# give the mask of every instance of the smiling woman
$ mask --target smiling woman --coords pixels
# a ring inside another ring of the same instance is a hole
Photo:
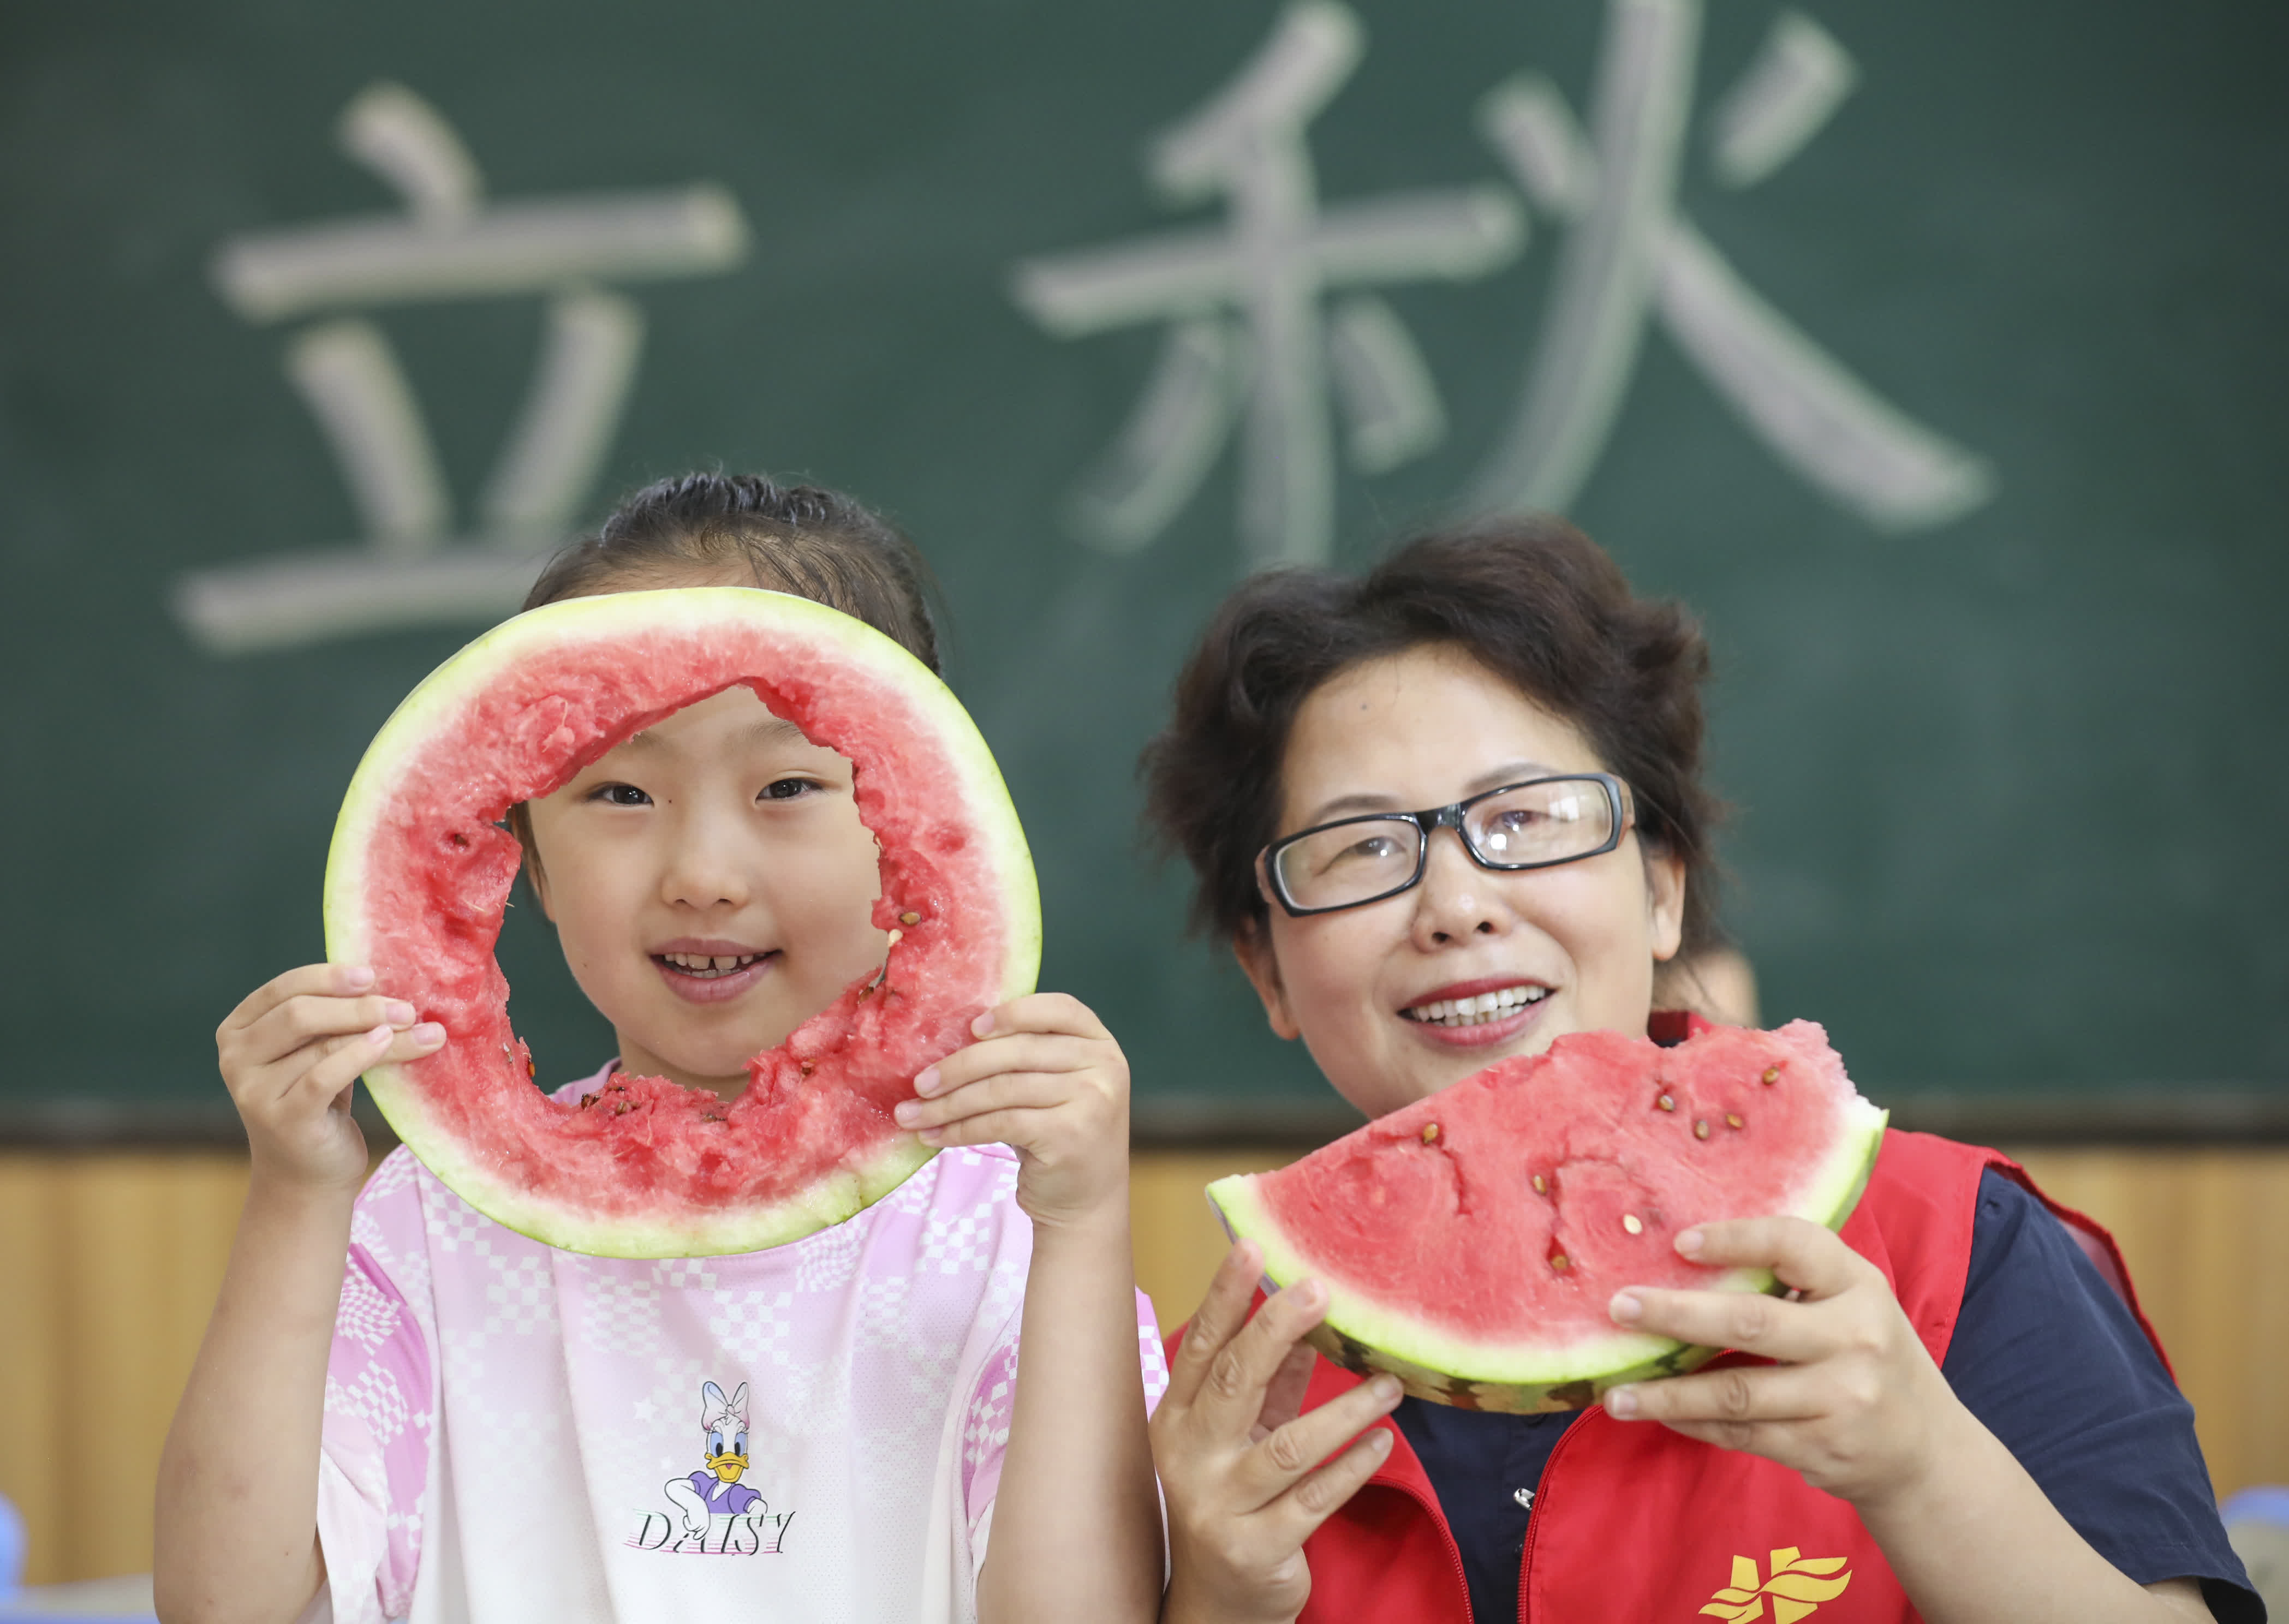
[[[1488,1414],[1405,1397],[1389,1375],[1362,1382],[1298,1346],[1327,1310],[1327,1289],[1300,1279],[1249,1310],[1264,1257],[1254,1241],[1237,1244],[1183,1337],[1152,1433],[1170,1521],[1169,1620],[1694,1617],[1802,1616],[1850,1588],[1854,1619],[1974,1624],[2044,1616],[2158,1620],[2253,1617],[2255,1602],[2218,1524],[2187,1410],[2102,1230],[2045,1202],[2007,1158],[1924,1134],[1889,1134],[1843,1236],[1797,1218],[1679,1214],[1676,1246],[1688,1264],[1773,1271],[1791,1300],[1630,1284],[1599,1306],[1616,1328],[1738,1351],[1696,1374],[1617,1387],[1581,1416]],[[1700,784],[1704,646],[1681,608],[1638,598],[1607,555],[1562,521],[1543,519],[1421,537],[1360,580],[1314,571],[1260,576],[1226,601],[1179,681],[1174,719],[1147,754],[1151,820],[1196,872],[1195,919],[1232,947],[1279,1035],[1303,1042],[1333,1089],[1371,1118],[1384,1118],[1500,1061],[1601,1031],[1673,1041],[1691,1023],[1655,1017],[1658,967],[1719,942],[1711,903],[1712,800]],[[1560,1145],[1585,1182],[1628,1167]],[[1456,1290],[1440,1256],[1417,1244],[1418,1270]],[[1615,1552],[1652,1548],[1662,1562],[1615,1562]],[[1739,1552],[1774,1552],[1770,1573]]]

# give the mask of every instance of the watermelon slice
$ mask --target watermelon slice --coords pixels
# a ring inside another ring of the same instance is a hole
[[[1231,1233],[1262,1244],[1268,1286],[1315,1278],[1327,1287],[1330,1307],[1311,1340],[1327,1357],[1356,1372],[1391,1371],[1416,1395],[1457,1406],[1521,1413],[1581,1408],[1615,1384],[1690,1370],[1717,1351],[1616,1327],[1607,1312],[1613,1294],[1626,1285],[1767,1292],[1780,1289],[1769,1271],[1711,1270],[1686,1262],[1672,1245],[1681,1230],[1713,1219],[1790,1214],[1839,1228],[1856,1204],[1881,1143],[1886,1115],[1857,1095],[1819,1025],[1798,1021],[1772,1032],[1717,1027],[1671,1048],[1609,1031],[1567,1035],[1543,1054],[1508,1060],[1363,1127],[1280,1171],[1219,1180],[1207,1191]]]
[[[635,593],[568,600],[518,616],[468,645],[426,679],[383,726],[352,779],[333,837],[324,888],[329,958],[375,967],[379,986],[444,1025],[451,1041],[435,1055],[370,1071],[366,1086],[402,1140],[456,1193],[496,1221],[558,1247],[609,1256],[650,1257],[735,1253],[783,1244],[849,1216],[905,1180],[934,1153],[889,1116],[920,1070],[963,1045],[977,1013],[1033,989],[1041,951],[1038,892],[1023,832],[987,748],[952,693],[902,647],[856,619],[802,598],[737,587]],[[507,986],[492,953],[522,853],[501,821],[510,805],[549,792],[624,738],[689,704],[743,682],[776,712],[854,762],[857,810],[882,848],[875,925],[894,933],[887,966],[750,1064],[751,1086],[734,1103],[658,1079],[618,1079],[577,1108],[544,1096],[506,1015]]]

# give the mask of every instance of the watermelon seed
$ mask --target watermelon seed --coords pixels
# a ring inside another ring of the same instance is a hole
[[[1766,1069],[1761,1077],[1761,1081],[1767,1086],[1776,1084],[1781,1074],[1779,1066],[1775,1065]]]
[[[1548,1188],[1546,1179],[1542,1175],[1538,1174],[1532,1175],[1531,1185],[1536,1194],[1546,1194]]]
[[[1711,1132],[1706,1119],[1695,1119],[1693,1131],[1696,1140],[1707,1140]]]
[[[1553,1270],[1562,1272],[1569,1268],[1569,1260],[1563,1252],[1553,1252],[1550,1258],[1550,1263]]]
[[[1644,1226],[1641,1221],[1634,1214],[1624,1214],[1622,1222],[1623,1227],[1628,1233],[1633,1236],[1642,1233]]]
[[[1435,1143],[1440,1137],[1440,1128],[1437,1123],[1433,1122],[1425,1125],[1421,1133],[1421,1141],[1426,1145]]]
[[[815,1068],[815,1063],[809,1060],[804,1060],[799,1063],[801,1074],[807,1077],[812,1073]]]
[[[1735,1129],[1739,1129],[1744,1126],[1743,1118],[1735,1113],[1727,1113],[1726,1119],[1728,1126]]]
[[[901,924],[907,927],[912,927],[920,923],[921,916],[918,912],[907,911],[899,915]]]
[[[1664,1091],[1657,1099],[1655,1103],[1657,1109],[1665,1111],[1673,1111],[1676,1105],[1671,1095]]]
[[[457,849],[466,849],[469,843],[467,836],[457,831],[449,836],[451,844]]]

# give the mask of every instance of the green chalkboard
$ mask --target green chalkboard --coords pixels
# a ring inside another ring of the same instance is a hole
[[[334,805],[366,738],[413,681],[514,597],[532,556],[638,481],[700,463],[817,476],[889,509],[936,561],[953,607],[953,676],[999,753],[1037,848],[1048,914],[1046,981],[1094,1004],[1127,1044],[1146,1124],[1258,1128],[1323,1098],[1304,1057],[1268,1036],[1238,975],[1180,930],[1184,880],[1139,856],[1133,768],[1191,636],[1245,569],[1286,558],[1360,563],[1407,526],[1479,506],[1570,511],[1649,588],[1690,600],[1713,638],[1716,774],[1732,803],[1733,923],[1763,975],[1767,1015],[1822,1018],[1870,1091],[1934,1114],[2017,1103],[2057,1123],[2194,1100],[2218,1123],[2277,1119],[2289,1094],[2289,100],[2279,94],[2289,20],[2256,0],[2036,4],[1602,0],[736,4],[728,0],[278,6],[251,0],[122,1],[0,16],[0,552],[6,760],[0,1132],[131,1134],[225,1120],[209,1034],[251,985],[320,951],[317,890]],[[501,948],[546,1077],[585,1071],[610,1039],[522,912]]]

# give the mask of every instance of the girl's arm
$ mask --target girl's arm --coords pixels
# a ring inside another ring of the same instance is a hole
[[[1611,1311],[1616,1323],[1697,1344],[1729,1347],[1781,1361],[1773,1366],[1727,1368],[1609,1391],[1605,1406],[1616,1418],[1661,1421],[1695,1439],[1763,1455],[1801,1472],[1810,1483],[1853,1503],[1919,1613],[1932,1624],[2169,1624],[2212,1618],[2195,1581],[2180,1579],[2141,1587],[2113,1566],[2071,1528],[2011,1453],[1958,1400],[1909,1323],[1881,1272],[1828,1230],[1799,1219],[1759,1219],[1706,1224],[1679,1236],[1679,1252],[1705,1265],[1770,1268],[1801,1298],[1792,1302],[1759,1295],[1629,1288],[1615,1296]]]
[[[1128,1069],[1117,1044],[1087,1008],[1066,996],[1052,994],[1022,998],[979,1017],[972,1029],[980,1040],[921,1074],[917,1099],[898,1107],[898,1120],[938,1146],[1005,1142],[1020,1153],[1018,1202],[1033,1222],[1033,1254],[1024,1305],[1013,1413],[977,1597],[981,1624],[1152,1620],[1157,1612],[1162,1578],[1161,1540],[1146,1428],[1128,1219]]]
[[[443,1043],[442,1028],[416,1024],[413,1007],[374,994],[371,971],[319,964],[287,973],[250,996],[217,1031],[220,1069],[250,1135],[250,1187],[216,1308],[162,1454],[155,1526],[155,1596],[167,1624],[291,1620],[311,1601],[324,1576],[316,1538],[316,1500],[325,1375],[355,1198],[367,1169],[363,1137],[347,1113],[349,1089],[360,1073],[385,1059],[414,1059]]]

